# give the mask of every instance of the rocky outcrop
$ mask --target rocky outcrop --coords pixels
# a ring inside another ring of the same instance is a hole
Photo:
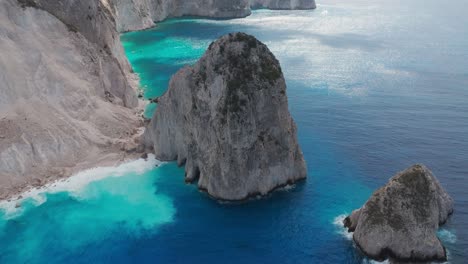
[[[255,195],[264,195],[278,187],[293,183],[306,177],[306,167],[296,136],[296,126],[288,111],[285,81],[279,63],[265,45],[251,36],[241,33],[227,35],[212,43],[208,50],[196,65],[183,68],[171,78],[169,90],[160,98],[158,107],[145,133],[145,142],[153,148],[158,160],[177,160],[180,165],[185,163],[186,181],[190,182],[198,180],[198,187],[207,192],[213,197],[224,200],[242,200]]]
[[[121,45],[114,18],[106,1],[34,0],[1,0],[0,6],[0,198],[6,197],[18,188],[33,184],[37,185],[48,179],[69,175],[76,168],[93,166],[113,153],[120,153],[125,140],[131,137],[140,125],[140,121],[134,110],[138,103],[134,87],[136,82],[131,79],[130,68]]]
[[[111,0],[117,19],[117,29],[122,32],[135,30],[139,30],[154,26],[154,21],[161,21],[169,17],[191,16],[195,16],[217,18],[234,18],[245,17],[251,14],[251,7],[258,8],[283,9],[315,9],[315,0],[192,0],[188,1],[184,0]]]
[[[446,261],[446,252],[444,247],[436,236],[436,232],[440,225],[444,224],[453,212],[453,201],[442,187],[430,170],[423,165],[415,165],[391,178],[385,186],[375,192],[361,209],[356,210],[344,220],[344,225],[352,232],[354,241],[365,254],[374,259],[381,260],[388,258],[400,261]]]
[[[258,8],[279,9],[293,10],[296,9],[296,10],[303,9],[315,9],[316,5],[315,0],[251,0],[251,7],[254,8]]]

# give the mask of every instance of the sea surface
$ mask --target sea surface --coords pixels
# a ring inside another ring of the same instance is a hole
[[[0,263],[323,263],[370,263],[358,251],[340,224],[343,216],[362,205],[375,189],[385,184],[392,175],[415,163],[423,163],[430,167],[455,201],[455,213],[438,234],[448,250],[450,263],[468,263],[468,72],[468,19],[465,0],[436,1],[432,0],[324,0],[318,2],[318,9],[311,11],[279,11],[257,10],[249,18],[229,20],[213,20],[189,18],[168,20],[149,30],[124,34],[122,39],[128,57],[140,79],[145,98],[153,98],[164,93],[171,75],[185,65],[194,63],[213,40],[226,33],[240,31],[252,34],[268,45],[280,61],[287,81],[290,110],[298,125],[298,137],[308,165],[308,180],[293,187],[278,191],[264,199],[239,204],[217,203],[198,191],[196,186],[184,184],[184,171],[173,163],[160,163],[151,158],[147,161],[139,160],[113,168],[99,168],[83,172],[67,181],[48,186],[27,194],[18,209],[14,203],[0,203]],[[149,118],[157,106],[152,104],[144,114]]]

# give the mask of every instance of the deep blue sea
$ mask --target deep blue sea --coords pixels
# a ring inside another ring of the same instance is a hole
[[[449,263],[468,263],[468,87],[468,20],[466,0],[437,1],[433,0],[324,0],[318,2],[318,9],[311,11],[279,11],[257,10],[249,18],[229,20],[213,20],[186,18],[168,20],[149,30],[124,34],[122,38],[129,60],[139,75],[146,99],[161,95],[166,89],[170,76],[186,64],[193,64],[213,40],[226,33],[240,31],[252,34],[268,45],[280,61],[287,81],[290,110],[298,125],[299,140],[308,165],[308,180],[291,188],[277,192],[264,199],[238,204],[218,203],[199,192],[195,186],[184,184],[184,171],[173,163],[160,164],[153,159],[136,161],[114,168],[100,168],[84,172],[66,181],[26,195],[19,209],[4,203],[0,216],[0,263],[326,263],[369,263],[356,249],[348,234],[338,225],[343,216],[362,205],[375,189],[385,184],[392,175],[415,163],[423,163],[430,167],[455,201],[455,213],[438,234],[449,251]],[[148,107],[146,115],[150,117],[155,105]]]

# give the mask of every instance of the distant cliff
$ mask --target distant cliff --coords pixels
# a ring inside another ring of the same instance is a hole
[[[316,5],[315,0],[251,0],[251,4],[250,2],[252,8],[258,8],[279,9],[315,9]]]
[[[155,21],[160,21],[169,17],[192,16],[196,16],[218,18],[234,18],[245,17],[251,14],[251,7],[256,8],[285,9],[315,9],[315,0],[192,0],[188,1],[184,0],[112,0],[117,19],[117,27],[120,32],[144,29],[153,26]]]
[[[289,113],[286,92],[286,84],[278,61],[265,45],[251,36],[241,33],[227,35],[214,42],[196,65],[183,68],[171,78],[169,90],[160,98],[158,107],[150,124],[145,133],[145,142],[153,148],[157,158],[163,160],[177,160],[180,165],[185,164],[186,182],[198,181],[199,188],[206,191],[215,198],[225,200],[242,200],[255,195],[264,195],[278,187],[293,183],[306,177],[306,168],[304,158],[297,141],[296,126]]]

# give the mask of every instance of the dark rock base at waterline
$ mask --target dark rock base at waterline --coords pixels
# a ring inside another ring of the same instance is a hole
[[[225,202],[240,203],[263,198],[267,197],[271,195],[275,192],[278,191],[283,188],[294,185],[298,184],[303,183],[307,180],[306,176],[305,178],[298,179],[294,181],[288,181],[287,183],[279,185],[275,187],[266,193],[264,194],[260,193],[260,192],[248,194],[246,197],[239,199],[232,200],[228,199],[224,199],[210,194],[207,190],[206,188],[199,187],[198,190],[205,194],[212,199],[216,200],[220,202]]]

